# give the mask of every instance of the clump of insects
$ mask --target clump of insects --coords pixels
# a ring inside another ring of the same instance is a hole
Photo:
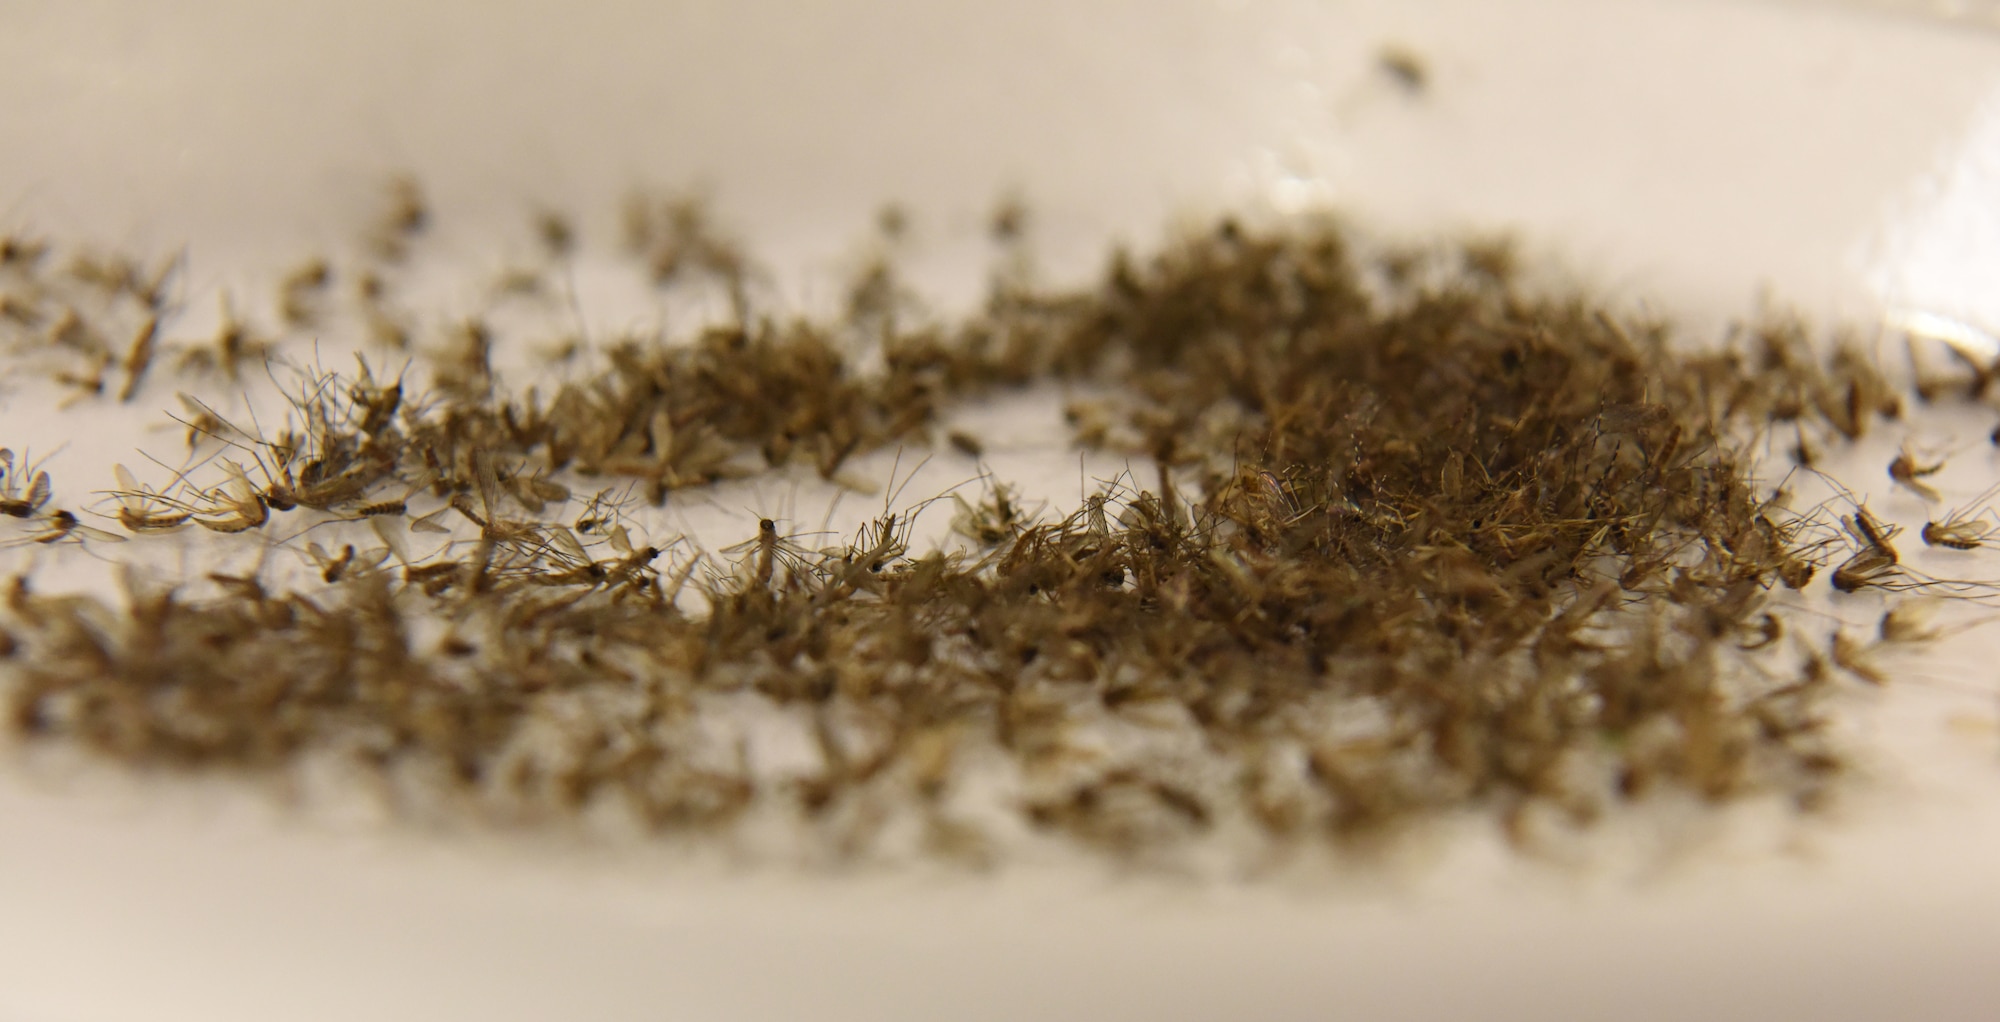
[[[1852,538],[1855,549],[1854,554],[1835,568],[1832,577],[1833,588],[1850,593],[1871,585],[1882,585],[1899,570],[1900,556],[1891,541],[1901,530],[1899,526],[1884,525],[1863,506],[1855,508],[1854,515],[1842,517],[1842,524]]]
[[[888,841],[900,813],[937,853],[990,862],[1007,827],[1140,857],[1242,826],[1270,841],[1344,840],[1472,804],[1518,822],[1546,809],[1579,821],[1666,784],[1714,799],[1775,788],[1811,805],[1841,767],[1817,709],[1837,673],[1880,683],[1884,668],[1850,636],[1800,662],[1777,588],[1806,589],[1826,566],[1833,590],[1960,591],[1905,567],[1890,524],[1844,492],[1852,512],[1794,511],[1759,478],[1751,440],[1779,429],[1817,446],[1855,439],[1902,412],[1900,396],[1857,344],[1820,345],[1797,318],[1769,314],[1718,350],[1681,351],[1663,324],[1517,288],[1514,249],[1491,241],[1371,267],[1337,226],[1307,218],[1260,228],[1230,219],[1145,254],[1119,252],[1101,284],[1066,292],[1037,288],[1025,252],[1028,209],[1003,202],[990,223],[999,266],[987,307],[958,325],[888,314],[902,299],[884,268],[833,322],[781,318],[757,309],[755,264],[700,201],[640,195],[626,209],[626,252],[638,277],[663,289],[718,288],[729,311],[680,338],[621,337],[522,389],[501,356],[550,344],[496,319],[413,315],[389,305],[432,215],[421,188],[403,178],[361,234],[369,263],[304,262],[279,284],[279,315],[291,325],[397,323],[399,369],[301,367],[236,318],[152,371],[180,373],[187,460],[153,480],[118,465],[100,511],[125,537],[52,509],[48,472],[0,449],[0,513],[30,524],[23,543],[128,539],[295,553],[252,570],[207,568],[170,587],[129,572],[120,598],[42,593],[22,577],[6,593],[5,697],[12,726],[136,764],[281,769],[332,750],[381,775],[443,786],[471,811],[512,819],[611,806],[660,831],[726,830],[756,807],[781,807],[842,855]],[[980,467],[979,488],[903,503],[894,468],[880,512],[845,537],[813,539],[761,514],[749,539],[713,553],[642,523],[655,507],[730,479],[796,468],[857,491],[856,459],[937,437]],[[9,240],[0,257],[8,336],[71,372],[80,364],[138,387],[170,311],[170,272],[112,259],[57,281],[36,245]],[[951,407],[1020,386],[1055,383],[1101,396],[1071,402],[1077,443],[1129,453],[1140,466],[1058,508],[991,474],[983,439],[941,427]],[[725,708],[750,702],[804,728],[808,766],[774,774]],[[1921,529],[1927,545],[1974,551],[2000,530],[1985,493]],[[201,390],[214,377],[271,383],[285,403],[281,422]],[[1932,502],[1937,466],[1907,448],[1889,467],[1892,482]],[[545,213],[530,224],[548,261],[568,260],[579,242],[568,219]],[[926,508],[948,500],[955,542],[927,550],[917,530]],[[974,770],[1012,771],[1021,797],[981,807]],[[1381,70],[1415,93],[1429,80],[1420,60],[1385,50]],[[96,303],[132,306],[122,353]],[[1885,644],[1929,634],[1907,614],[1881,624]],[[333,281],[358,281],[345,317]]]

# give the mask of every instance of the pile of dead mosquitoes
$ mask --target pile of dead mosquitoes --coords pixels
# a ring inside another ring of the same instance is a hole
[[[640,197],[625,211],[626,251],[655,285],[719,294],[732,314],[691,337],[632,336],[594,346],[590,370],[550,389],[508,390],[490,358],[500,335],[480,320],[427,331],[399,301],[402,273],[431,219],[420,188],[401,180],[352,265],[312,260],[284,278],[269,332],[231,315],[212,338],[171,341],[179,264],[73,252],[22,234],[0,240],[0,339],[12,360],[83,402],[143,402],[168,378],[193,466],[142,484],[124,466],[96,501],[60,506],[47,471],[0,451],[0,510],[18,522],[13,551],[78,542],[109,558],[170,533],[262,546],[315,520],[363,522],[375,540],[294,550],[307,573],[191,569],[171,584],[129,571],[121,599],[45,592],[21,573],[4,583],[4,718],[15,731],[138,766],[283,774],[309,759],[338,761],[390,792],[425,789],[478,819],[549,821],[610,812],[664,832],[717,832],[776,815],[846,855],[905,846],[986,861],[1009,829],[1065,835],[1122,855],[1156,851],[1225,831],[1275,844],[1370,835],[1453,808],[1553,809],[1579,822],[1665,786],[1715,799],[1772,791],[1815,805],[1844,762],[1827,729],[1825,696],[1867,667],[1858,643],[1818,650],[1787,633],[1777,588],[1920,588],[1932,583],[1900,563],[1892,530],[1858,505],[1793,512],[1748,453],[1776,431],[1799,437],[1796,457],[1902,414],[1902,398],[1858,347],[1817,344],[1797,322],[1775,316],[1717,348],[1670,345],[1666,328],[1518,286],[1506,246],[1473,244],[1368,257],[1331,222],[1220,223],[1147,256],[1117,251],[1096,287],[1054,294],[999,271],[982,312],[951,324],[906,314],[893,262],[881,259],[857,279],[840,318],[782,319],[758,308],[755,266],[694,201]],[[1075,420],[1079,444],[1116,447],[1147,468],[1060,517],[1032,512],[1001,479],[956,499],[956,548],[913,548],[914,506],[891,508],[846,541],[810,550],[770,522],[729,552],[634,532],[622,511],[752,471],[804,465],[831,480],[858,454],[937,439],[941,409],[998,392],[1052,384],[1119,395]],[[283,356],[342,302],[376,346],[352,373],[300,369]],[[283,426],[233,421],[204,398],[278,365],[298,379]],[[769,770],[729,718],[749,703],[810,734],[811,767]],[[512,276],[508,288],[543,290],[577,242],[569,220],[536,218],[546,268]],[[1963,514],[1924,530],[1932,545],[1976,548],[1987,529]],[[999,267],[1025,242],[1025,211],[1009,204],[993,220]],[[579,358],[576,338],[537,338],[551,358]],[[1934,469],[1902,458],[1904,483]]]

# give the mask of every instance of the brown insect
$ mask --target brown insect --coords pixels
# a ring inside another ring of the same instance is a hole
[[[1934,519],[1926,523],[1920,533],[1923,541],[1929,546],[1963,550],[1977,549],[1986,543],[2000,527],[2000,520],[1990,522],[1983,520],[1996,513],[1986,504],[2000,489],[2000,484],[1985,491],[1965,506],[1952,511],[1941,520]]]
[[[664,553],[661,548],[650,546],[634,548],[623,526],[613,527],[607,541],[619,556],[615,559],[599,560],[592,558],[572,532],[559,525],[548,528],[549,548],[561,569],[536,576],[534,581],[548,585],[602,585],[609,588],[643,586],[652,575],[650,565]]]
[[[0,293],[0,317],[20,327],[31,330],[41,325],[44,316],[35,297]]]
[[[1025,201],[1017,195],[1007,195],[997,202],[988,219],[988,233],[990,238],[998,244],[1009,245],[1019,242],[1025,235],[1029,227],[1030,213]]]
[[[160,316],[156,313],[148,315],[135,336],[122,366],[126,378],[117,397],[120,402],[129,402],[133,398],[154,360],[160,327]]]
[[[413,177],[398,176],[391,179],[386,186],[386,203],[375,224],[369,229],[366,239],[378,257],[392,264],[406,259],[410,243],[425,231],[431,222],[430,207],[421,188]]]
[[[984,447],[978,438],[969,433],[957,430],[953,430],[947,433],[947,438],[952,447],[968,457],[979,459],[984,456]]]
[[[354,518],[361,519],[405,517],[409,512],[409,501],[429,487],[434,479],[432,473],[426,472],[408,483],[405,493],[400,497],[361,504],[353,508],[351,513]],[[436,523],[447,508],[441,508],[426,516],[426,526]],[[428,528],[419,529],[413,526],[413,531],[433,531]]]
[[[403,373],[399,373],[393,382],[385,386],[376,382],[372,369],[365,358],[357,355],[359,375],[347,388],[348,399],[353,409],[359,412],[359,420],[354,424],[359,433],[371,437],[378,437],[395,422],[396,414],[403,408],[404,390]],[[409,368],[406,362],[404,373]]]
[[[262,488],[254,486],[241,466],[225,460],[229,477],[223,487],[207,491],[209,503],[215,503],[215,493],[226,493],[233,509],[240,509],[245,503],[233,495],[236,481],[243,480],[266,509],[283,512],[302,506],[330,512],[364,500],[373,484],[387,473],[380,459],[362,458],[358,445],[344,427],[333,424],[348,418],[341,410],[328,407],[328,393],[336,389],[331,378],[309,388],[306,399],[295,402],[310,425],[303,442],[321,453],[309,455],[301,451],[302,438],[288,430],[272,441],[229,422],[196,398],[183,401],[198,416],[175,420],[249,456],[266,482]]]
[[[359,554],[353,544],[344,544],[338,556],[331,556],[317,542],[308,544],[308,555],[320,569],[322,581],[329,585],[336,584],[351,574],[375,569],[389,558],[391,550],[386,546]]]
[[[137,533],[162,533],[176,531],[186,526],[193,519],[193,512],[183,505],[149,489],[138,482],[123,464],[114,465],[114,473],[121,489],[112,493],[119,505],[117,520],[129,531]]]
[[[407,513],[407,501],[402,499],[360,505],[354,512],[355,516],[361,518],[368,518],[382,516],[391,516],[400,517]]]
[[[18,272],[32,270],[45,258],[50,249],[50,243],[44,239],[26,237],[12,233],[0,236],[0,269]]]
[[[52,487],[48,473],[24,458],[17,464],[14,452],[8,448],[0,448],[0,514],[18,518],[30,518],[37,514],[50,499]]]
[[[60,370],[51,374],[51,379],[58,384],[74,388],[78,393],[62,406],[66,409],[77,400],[103,395],[106,384],[106,377],[115,360],[108,352],[100,352],[89,356],[85,367],[79,370]]]
[[[1922,479],[1934,475],[1943,469],[1944,461],[1929,463],[1920,462],[1912,452],[1906,443],[1888,467],[1888,475],[1896,483],[1928,502],[1940,501],[1940,493]]]
[[[997,546],[1017,536],[1030,522],[1032,516],[1021,510],[1012,487],[1004,483],[990,483],[990,494],[976,506],[955,493],[951,495],[958,510],[951,523],[952,531],[988,546]]]
[[[114,543],[124,541],[124,537],[83,525],[71,511],[58,509],[39,516],[34,520],[38,529],[28,538],[30,542],[47,545],[67,540],[89,540]]]
[[[1855,677],[1875,686],[1882,686],[1888,683],[1887,675],[1872,656],[1873,648],[1852,638],[1844,631],[1837,631],[1832,638],[1832,662]]]
[[[1378,49],[1376,57],[1376,66],[1383,76],[1409,95],[1420,95],[1427,90],[1430,80],[1430,74],[1427,63],[1416,52],[1401,45],[1391,44]]]
[[[190,451],[197,447],[202,439],[221,435],[228,428],[228,424],[197,399],[184,392],[177,395],[187,417],[168,416],[186,429],[186,442]]]
[[[219,533],[237,533],[260,527],[268,520],[269,506],[264,497],[251,482],[241,465],[228,459],[221,459],[228,476],[221,486],[201,494],[200,499],[209,509],[193,519],[201,527]]]
[[[756,555],[753,579],[760,588],[768,588],[772,579],[774,563],[779,546],[780,540],[776,524],[772,519],[764,518],[759,520],[759,532],[755,543]]]
[[[1856,552],[1834,570],[1831,583],[1839,591],[1851,593],[1871,585],[1879,585],[1896,574],[1900,559],[1890,540],[1901,531],[1899,526],[1884,526],[1870,514],[1865,507],[1857,507],[1853,516],[1842,516],[1842,524],[1856,544]]]
[[[319,300],[332,282],[332,268],[324,258],[314,258],[302,264],[286,275],[280,285],[279,313],[287,325],[295,329],[311,328],[318,323],[320,317]]]
[[[629,490],[623,493],[608,487],[592,495],[575,519],[573,525],[576,532],[586,534],[605,532],[618,524],[621,506],[629,496]]]
[[[1902,603],[1885,610],[1878,626],[1879,641],[1884,644],[1903,645],[1931,642],[1941,637],[1944,633],[1930,623],[1933,604],[1926,603]]]
[[[534,227],[536,236],[547,256],[553,259],[567,258],[574,252],[577,240],[577,232],[571,219],[564,214],[551,210],[542,210],[534,216]]]
[[[1772,613],[1766,612],[1760,615],[1751,631],[1754,637],[1739,644],[1743,649],[1750,650],[1762,649],[1770,646],[1779,640],[1784,634],[1783,620]]]
[[[240,381],[246,364],[265,366],[275,350],[275,341],[255,335],[249,326],[236,316],[232,304],[226,296],[222,300],[222,322],[215,335],[205,343],[181,345],[175,368],[181,371],[219,372],[232,383]]]
[[[547,478],[540,473],[528,474],[513,473],[501,479],[501,484],[522,508],[532,514],[541,514],[550,503],[563,503],[570,499],[571,494],[568,488]]]

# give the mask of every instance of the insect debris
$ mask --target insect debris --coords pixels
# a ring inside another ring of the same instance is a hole
[[[1428,63],[1412,49],[1399,44],[1387,44],[1376,52],[1376,65],[1381,74],[1406,93],[1415,96],[1426,92],[1430,83],[1430,73]]]

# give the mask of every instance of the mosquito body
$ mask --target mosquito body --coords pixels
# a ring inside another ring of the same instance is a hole
[[[1981,548],[2000,531],[2000,518],[1988,503],[2000,488],[1998,484],[1985,491],[1968,504],[1949,513],[1942,520],[1934,519],[1926,523],[1921,532],[1921,538],[1927,545],[1959,550],[1971,550]]]

